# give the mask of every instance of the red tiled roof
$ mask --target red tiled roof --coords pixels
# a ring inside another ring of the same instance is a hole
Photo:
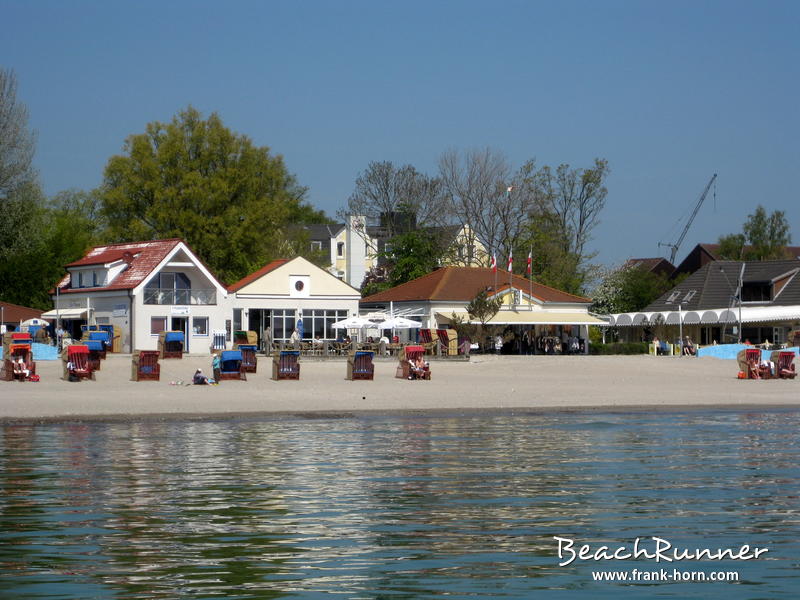
[[[470,301],[483,289],[494,287],[495,275],[491,268],[464,267],[442,267],[429,274],[384,291],[372,295],[362,299],[362,303],[380,302],[421,301],[429,300],[442,301]],[[533,287],[533,296],[545,302],[590,303],[590,299],[571,294],[534,282]],[[513,286],[524,292],[530,289],[530,280],[513,274]],[[497,275],[498,291],[508,287],[509,272],[499,269]]]
[[[34,318],[41,318],[41,316],[45,311],[0,301],[0,305],[3,307],[2,318],[4,323],[19,323],[19,322]]]
[[[258,270],[246,276],[240,280],[228,286],[228,292],[235,292],[252,282],[256,280],[286,263],[291,259],[276,259]]]
[[[122,243],[95,247],[82,258],[67,265],[65,267],[87,266],[105,264],[121,259],[127,252],[132,256],[130,265],[108,285],[100,287],[72,289],[70,285],[70,277],[68,273],[58,284],[60,293],[113,290],[126,289],[132,289],[139,285],[164,259],[182,240],[177,238],[172,239]]]

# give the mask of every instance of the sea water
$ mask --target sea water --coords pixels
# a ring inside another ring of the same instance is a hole
[[[206,421],[202,420],[0,425],[0,598],[316,598],[332,592],[343,598],[618,598],[796,598],[800,583],[800,447],[798,443],[799,412],[792,410],[657,412],[537,412],[505,414],[340,415]],[[769,551],[752,560],[686,560],[670,563],[647,558],[593,559],[598,549],[632,548],[636,541],[652,551],[656,537],[680,549],[765,548]],[[558,556],[559,538],[590,547],[585,557],[565,564],[568,553]],[[661,573],[664,568],[694,577],[695,582],[641,580],[642,573]],[[635,573],[641,578],[624,583],[595,580],[598,572]],[[697,576],[735,572],[735,582],[698,582]]]

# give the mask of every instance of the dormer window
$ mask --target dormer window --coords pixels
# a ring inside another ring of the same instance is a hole
[[[760,282],[746,282],[742,284],[741,297],[742,302],[764,302],[772,300],[772,284],[768,281],[764,281]]]

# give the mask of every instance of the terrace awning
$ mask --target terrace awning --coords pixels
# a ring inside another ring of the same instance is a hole
[[[87,308],[64,308],[57,311],[54,309],[46,312],[41,315],[41,318],[48,319],[53,319],[57,318],[64,319],[82,319],[86,318]]]
[[[739,307],[711,309],[689,311],[660,311],[645,313],[621,313],[609,315],[610,319],[605,325],[618,327],[635,326],[650,326],[659,324],[676,325],[681,322],[685,325],[698,324],[702,325],[733,324],[739,322]],[[790,306],[742,306],[741,311],[741,323],[753,323],[800,320],[800,304]]]
[[[520,310],[522,311],[502,310],[486,323],[493,325],[607,325],[604,321],[584,312],[554,312],[538,310],[532,311]],[[436,312],[436,318],[438,323],[452,323],[452,315]],[[466,322],[476,324],[480,322],[470,318],[469,314],[465,312],[455,312],[456,316],[460,317]]]

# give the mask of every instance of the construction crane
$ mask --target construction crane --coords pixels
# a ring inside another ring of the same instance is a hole
[[[703,191],[688,220],[680,236],[674,244],[668,244],[659,242],[659,246],[671,247],[670,261],[674,266],[677,252],[701,206],[703,203],[711,187],[717,178],[716,172],[711,178]]]

